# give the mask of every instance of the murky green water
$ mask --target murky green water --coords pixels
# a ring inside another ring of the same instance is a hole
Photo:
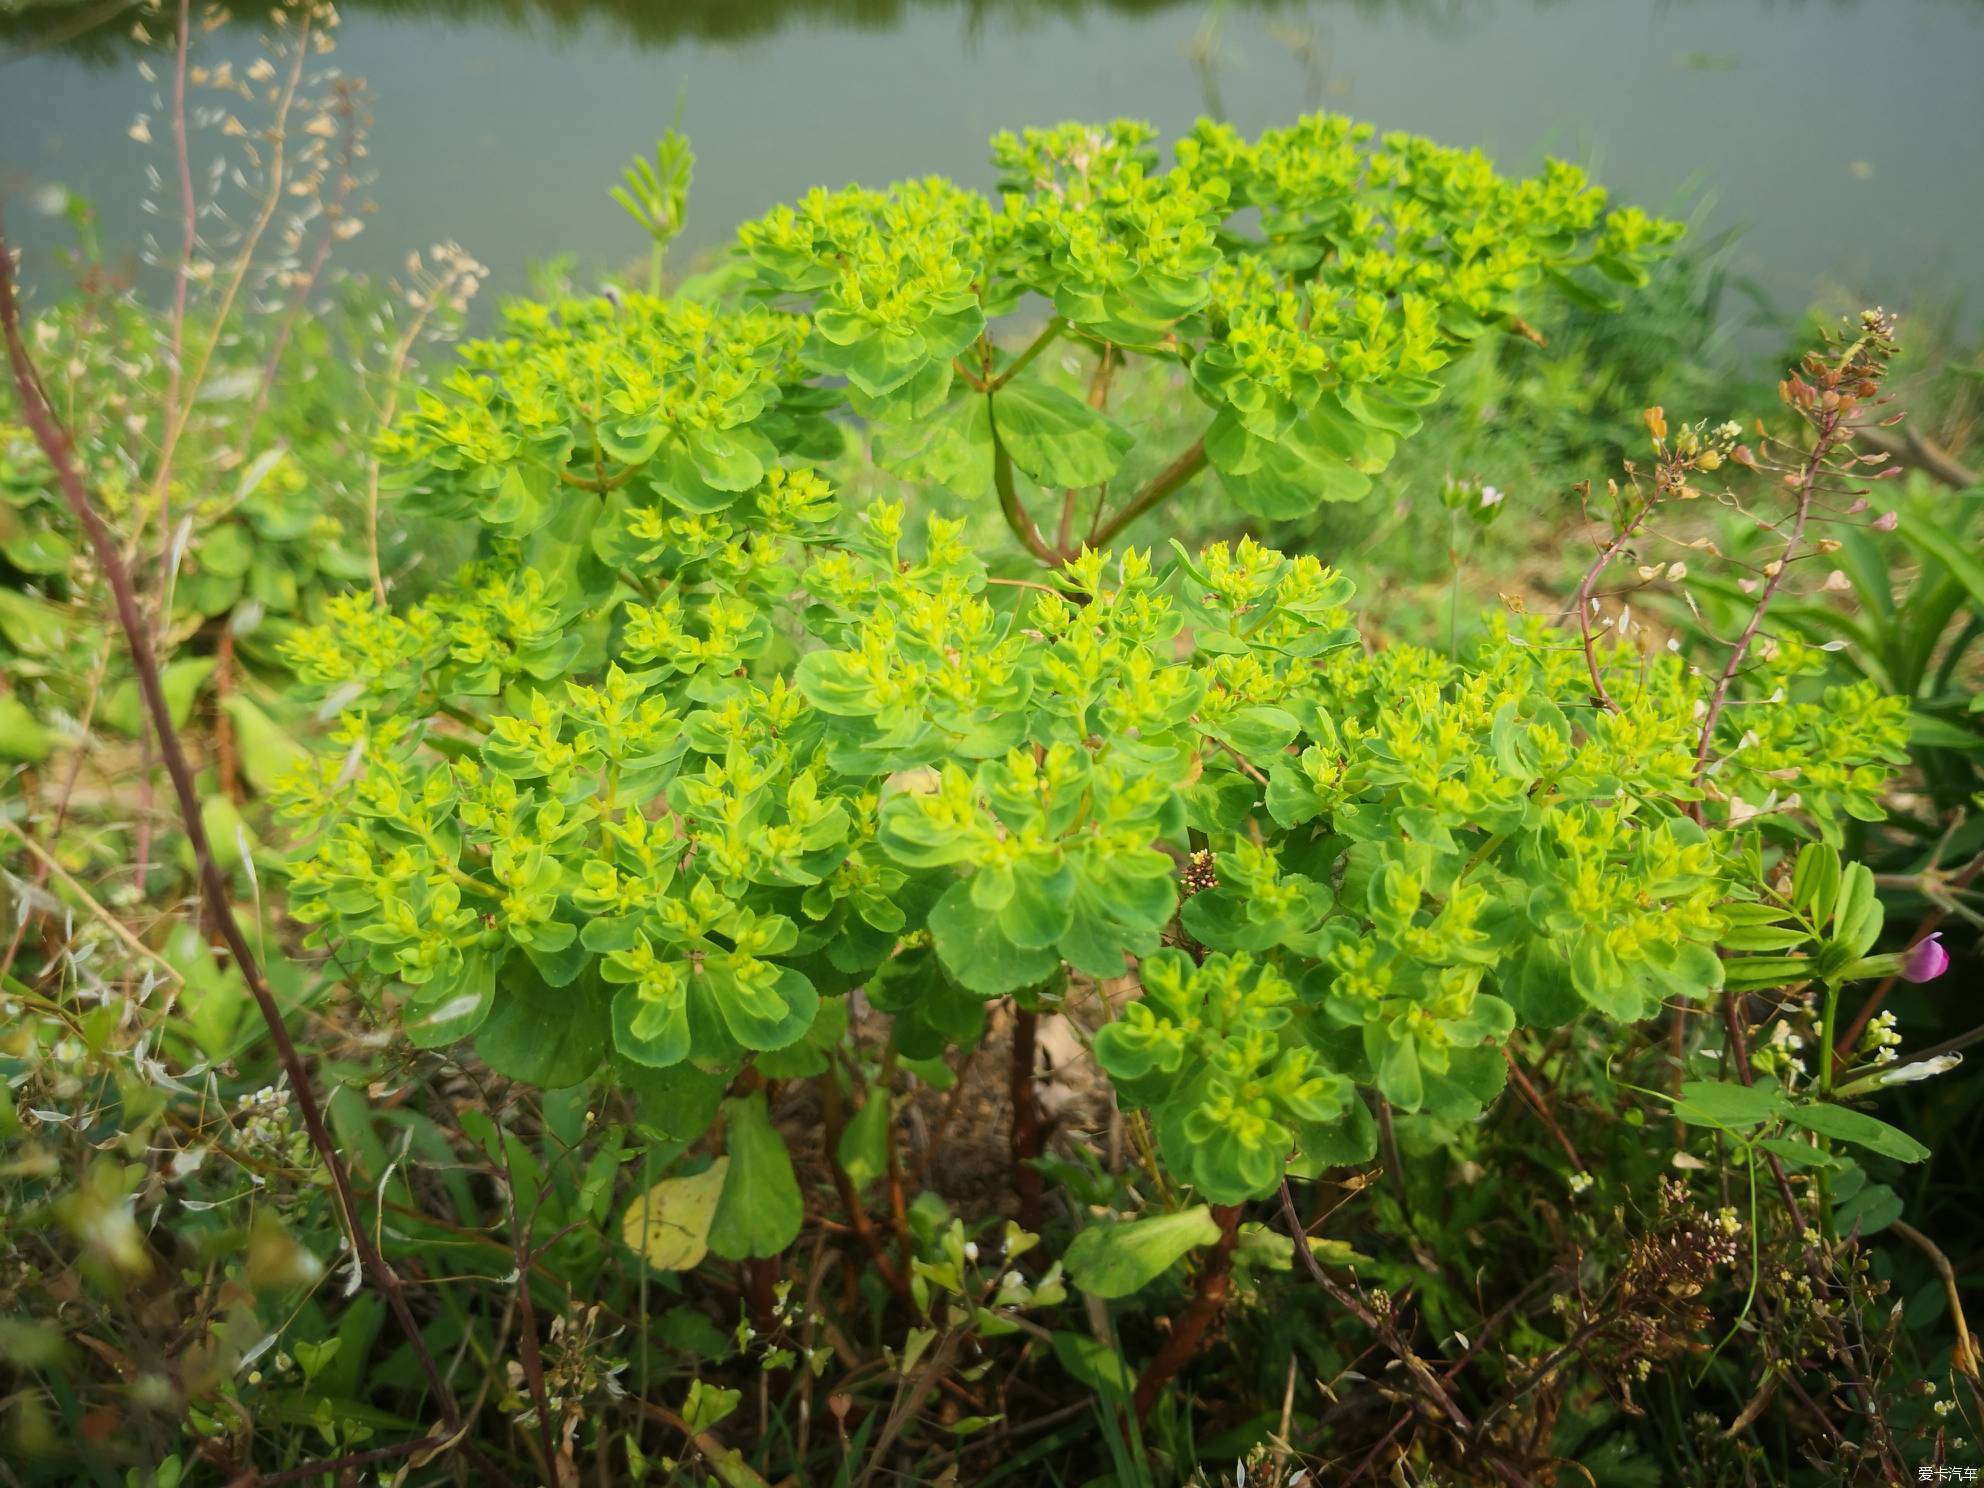
[[[1704,230],[1743,229],[1733,265],[1790,307],[1827,293],[1923,307],[1975,287],[1984,215],[1984,2],[1965,0],[1450,0],[1446,3],[1204,0],[357,0],[346,8],[337,61],[374,90],[377,220],[342,258],[355,268],[387,269],[411,247],[456,238],[516,287],[528,261],[569,249],[588,273],[634,259],[641,246],[604,192],[626,158],[668,122],[679,98],[699,155],[690,250],[722,242],[737,221],[813,184],[941,172],[989,185],[983,141],[996,128],[1080,117],[1142,116],[1174,130],[1204,111],[1256,128],[1320,106],[1488,150],[1508,169],[1557,153],[1594,167],[1619,195],[1695,216]],[[26,220],[22,189],[58,181],[97,199],[111,240],[137,240],[146,152],[125,137],[149,90],[135,77],[126,19],[74,36],[84,4],[8,15],[0,3],[0,168],[16,236],[47,242],[52,228]]]

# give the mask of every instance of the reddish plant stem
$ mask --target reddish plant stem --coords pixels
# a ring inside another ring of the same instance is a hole
[[[836,1073],[830,1068],[815,1079],[822,1112],[824,1156],[850,1227],[890,1291],[906,1303],[911,1300],[903,1271],[897,1269],[838,1156],[838,1145],[845,1126],[845,1108]]]
[[[1036,559],[1049,568],[1059,567],[1064,556],[1044,538],[1018,494],[1011,456],[999,434],[994,396],[987,393],[988,420],[993,444],[993,478],[1001,512],[1013,533]]]
[[[1037,1232],[1041,1220],[1042,1177],[1034,1162],[1045,1149],[1034,1078],[1037,1053],[1037,1013],[1015,1004],[1009,1073],[1009,1094],[1012,1111],[1010,1142],[1013,1187],[1019,1201],[1019,1225],[1028,1230]]]
[[[1584,1164],[1577,1150],[1551,1111],[1545,1099],[1517,1062],[1512,1050],[1505,1047],[1504,1053],[1512,1079],[1525,1099],[1545,1125],[1573,1165],[1574,1170],[1581,1172],[1585,1170]]]
[[[1136,1417],[1142,1421],[1167,1385],[1198,1351],[1208,1331],[1223,1309],[1230,1285],[1231,1269],[1242,1209],[1240,1205],[1212,1205],[1211,1213],[1220,1230],[1220,1237],[1202,1263],[1194,1283],[1194,1295],[1184,1314],[1177,1320],[1165,1344],[1146,1366],[1134,1389],[1132,1404]]]
[[[886,1154],[886,1172],[891,1224],[895,1235],[898,1258],[902,1275],[912,1275],[913,1246],[908,1219],[908,1206],[892,1111],[884,1135]],[[890,1103],[894,1069],[894,1053],[891,1049],[882,1079],[868,1098]]]
[[[776,1285],[780,1275],[779,1258],[775,1257],[747,1259],[743,1264],[745,1287],[754,1326],[762,1335],[769,1336],[776,1327]]]
[[[1208,458],[1204,436],[1197,439],[1168,466],[1151,479],[1141,491],[1117,513],[1102,522],[1090,536],[1089,545],[1098,548],[1110,541],[1142,515],[1161,503],[1205,468]]]
[[[1694,773],[1695,784],[1699,787],[1705,778],[1715,730],[1725,708],[1730,690],[1803,538],[1820,475],[1835,444],[1842,417],[1836,410],[1820,413],[1814,445],[1801,470],[1796,485],[1796,505],[1792,527],[1773,572],[1767,575],[1765,586],[1713,690],[1703,722],[1697,748]],[[1691,802],[1690,813],[1698,823],[1702,818],[1701,801]]]
[[[205,829],[196,781],[175,730],[130,574],[74,463],[70,441],[43,394],[21,334],[9,245],[0,235],[0,323],[24,420],[53,467],[59,488],[88,537],[112,594],[120,623],[196,863],[203,896],[265,1024],[314,1149],[327,1170],[354,1250],[396,1317],[443,1416],[449,1437],[458,1436],[464,1427],[456,1399],[436,1365],[406,1297],[403,1283],[375,1245],[361,1216],[348,1172],[330,1132],[308,1071],[292,1041],[260,964],[233,910],[229,888],[218,867]],[[507,1478],[484,1461],[483,1466],[499,1482]]]
[[[503,1155],[503,1184],[510,1221],[510,1242],[516,1272],[521,1362],[532,1402],[543,1469],[548,1478],[555,1478],[558,1472],[536,1313],[530,1285],[531,1256],[530,1236],[517,1202],[514,1168],[510,1160],[507,1136],[499,1138],[499,1149]]]
[[[1590,622],[1593,594],[1597,582],[1621,550],[1632,540],[1653,510],[1656,503],[1649,498],[1640,511],[1600,552],[1586,571],[1576,593],[1574,601],[1578,617],[1583,652],[1597,703],[1608,711],[1619,712],[1618,706],[1605,686],[1596,659],[1594,638]]]

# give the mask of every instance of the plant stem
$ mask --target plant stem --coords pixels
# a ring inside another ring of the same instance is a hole
[[[1202,435],[1143,488],[1127,505],[1102,523],[1089,539],[1090,547],[1099,547],[1109,542],[1137,519],[1169,497],[1206,467],[1208,458],[1204,439]]]
[[[1242,1209],[1240,1205],[1212,1205],[1211,1215],[1220,1228],[1220,1236],[1195,1277],[1193,1300],[1173,1326],[1170,1336],[1139,1377],[1132,1398],[1133,1413],[1142,1421],[1166,1386],[1198,1351],[1207,1331],[1223,1310],[1230,1285],[1231,1269]]]
[[[1618,712],[1618,707],[1606,688],[1597,665],[1591,623],[1591,604],[1596,583],[1617,555],[1633,538],[1654,509],[1655,501],[1647,499],[1636,516],[1605,545],[1587,569],[1576,592],[1574,603],[1577,612],[1583,651],[1596,702],[1607,711]]]
[[[845,1107],[835,1070],[831,1067],[816,1077],[816,1088],[821,1105],[823,1134],[823,1153],[849,1225],[890,1290],[907,1304],[911,1299],[904,1274],[897,1269],[850,1179],[839,1160],[838,1145],[845,1126]]]
[[[1042,330],[1028,346],[1022,350],[1011,364],[1002,372],[988,379],[985,385],[988,392],[995,391],[1010,381],[1023,370],[1065,330],[1068,321],[1057,315],[1050,318]]]
[[[988,392],[987,402],[988,422],[993,443],[994,460],[993,475],[1000,508],[1009,527],[1028,550],[1044,565],[1051,568],[1059,566],[1063,556],[1045,541],[1017,494],[1013,465],[1008,451],[998,432],[995,403]]]
[[[203,896],[266,1026],[312,1144],[329,1175],[354,1250],[397,1319],[438,1406],[451,1439],[465,1429],[455,1397],[437,1367],[408,1302],[403,1283],[375,1245],[362,1218],[344,1161],[329,1131],[312,1080],[288,1032],[270,986],[238,920],[206,832],[195,778],[179,740],[129,573],[73,462],[70,440],[45,400],[21,335],[10,248],[0,236],[0,320],[23,417],[54,470],[59,487],[89,539],[114,598],[117,614],[195,859]],[[481,1466],[498,1482],[508,1479],[484,1459]]]
[[[1830,1098],[1835,1082],[1835,1050],[1834,1043],[1841,984],[1835,980],[1828,980],[1820,1028],[1821,1047],[1820,1056],[1819,1091],[1821,1098]],[[1836,1241],[1829,1166],[1821,1163],[1816,1172],[1819,1223],[1822,1235],[1829,1244]],[[1830,1140],[1820,1133],[1815,1140],[1820,1154],[1829,1154]]]
[[[1457,626],[1461,582],[1460,571],[1458,512],[1450,510],[1448,553],[1450,572],[1448,615],[1448,652],[1450,658],[1457,659]]]
[[[1834,445],[1842,421],[1835,411],[1820,415],[1814,445],[1797,478],[1795,513],[1791,531],[1744,628],[1738,638],[1711,695],[1697,746],[1694,776],[1698,788],[1705,779],[1714,733],[1727,701],[1728,694],[1778,590],[1787,574],[1804,534],[1819,480]],[[1691,804],[1691,814],[1698,823],[1702,816],[1701,801]]]

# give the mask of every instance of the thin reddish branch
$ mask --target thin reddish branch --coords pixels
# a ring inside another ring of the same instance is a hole
[[[1109,542],[1141,516],[1168,498],[1205,468],[1208,458],[1204,437],[1200,436],[1160,472],[1122,509],[1102,522],[1090,535],[1089,546],[1098,548]]]
[[[78,473],[68,434],[43,396],[21,333],[9,245],[0,235],[0,323],[24,420],[53,467],[60,490],[88,537],[112,594],[144,702],[178,803],[207,906],[260,1012],[312,1143],[330,1176],[351,1242],[363,1266],[388,1302],[432,1391],[451,1437],[460,1434],[463,1422],[455,1397],[438,1369],[410,1307],[401,1280],[376,1247],[360,1214],[348,1171],[330,1133],[310,1076],[291,1038],[259,962],[233,910],[230,891],[216,861],[205,828],[196,780],[178,737],[128,569]]]
[[[1232,1263],[1242,1209],[1241,1205],[1214,1205],[1211,1212],[1221,1234],[1197,1272],[1192,1301],[1173,1326],[1169,1337],[1141,1374],[1133,1390],[1132,1405],[1136,1417],[1143,1420],[1170,1381],[1197,1353],[1206,1334],[1223,1310],[1230,1285]]]
[[[1712,693],[1702,725],[1696,753],[1694,776],[1697,787],[1705,780],[1714,733],[1727,702],[1728,695],[1773,600],[1788,572],[1805,532],[1820,476],[1837,439],[1842,417],[1837,409],[1824,411],[1818,416],[1816,441],[1797,478],[1795,510],[1791,530],[1743,631],[1739,636]],[[1691,815],[1699,822],[1702,814],[1700,801],[1691,804]]]
[[[892,1262],[887,1247],[862,1203],[860,1196],[839,1160],[838,1147],[846,1123],[845,1109],[836,1073],[830,1068],[815,1079],[821,1105],[824,1156],[850,1228],[869,1256],[884,1284],[904,1303],[910,1303],[911,1297],[905,1273]]]
[[[1644,502],[1640,511],[1600,552],[1586,571],[1577,590],[1575,601],[1583,652],[1596,701],[1608,711],[1619,712],[1618,706],[1605,686],[1596,659],[1594,638],[1590,622],[1594,591],[1597,582],[1619,553],[1635,537],[1657,503],[1650,499]]]
[[[1574,1171],[1585,1172],[1585,1165],[1574,1145],[1554,1116],[1545,1099],[1520,1067],[1511,1049],[1505,1047],[1503,1052],[1513,1081],[1525,1099],[1545,1125],[1573,1165]]]

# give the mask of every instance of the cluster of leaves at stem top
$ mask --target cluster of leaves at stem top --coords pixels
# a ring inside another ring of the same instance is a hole
[[[481,521],[485,553],[450,589],[397,612],[358,592],[284,648],[297,675],[343,708],[333,750],[290,775],[281,808],[308,840],[292,872],[289,903],[393,997],[416,1044],[472,1040],[494,1069],[549,1088],[576,1084],[610,1061],[659,1129],[685,1141],[705,1131],[746,1064],[773,1079],[817,1071],[860,986],[910,1059],[978,1039],[989,999],[1138,973],[1144,991],[1096,1041],[1125,1101],[1147,1107],[1171,1169],[1216,1203],[1269,1193],[1287,1172],[1367,1158],[1375,1138],[1359,1086],[1405,1110],[1464,1116],[1498,1091],[1512,1028],[1560,1024],[1588,1009],[1625,1022],[1724,985],[1726,934],[1765,893],[1765,834],[1837,833],[1841,815],[1868,816],[1906,737],[1905,706],[1866,685],[1817,696],[1796,686],[1824,657],[1786,642],[1746,674],[1699,777],[1695,754],[1710,685],[1676,656],[1607,655],[1613,710],[1595,706],[1581,648],[1537,621],[1504,624],[1465,661],[1406,646],[1367,652],[1341,574],[1246,540],[1168,556],[1083,550],[1033,584],[996,586],[953,520],[909,524],[896,502],[848,511],[818,467],[843,448],[843,403],[960,471],[995,425],[1014,462],[1053,481],[1102,480],[1130,436],[1086,404],[1002,372],[984,345],[986,316],[1041,293],[1071,334],[1192,362],[1192,385],[1215,409],[1207,446],[1237,500],[1269,510],[1268,488],[1324,498],[1408,430],[1447,343],[1509,315],[1516,290],[1590,262],[1619,277],[1670,230],[1600,204],[1574,171],[1512,186],[1468,156],[1318,118],[1250,144],[1203,125],[1159,175],[1140,129],[1063,130],[996,144],[1012,187],[997,206],[940,182],[816,196],[744,230],[744,302],[598,301],[512,306],[504,338],[467,348],[462,371],[386,439],[407,499]],[[727,1184],[778,1185],[783,1149],[750,1122],[750,1162],[733,1149]],[[779,1235],[752,1232],[742,1254],[775,1251]]]
[[[1161,170],[1149,127],[1125,122],[999,136],[992,149],[1004,182],[996,200],[937,178],[876,190],[817,191],[744,227],[720,288],[752,310],[715,315],[684,305],[516,307],[505,338],[478,347],[446,389],[426,397],[388,444],[406,483],[440,514],[470,512],[517,536],[583,521],[571,487],[613,494],[612,511],[700,515],[725,509],[780,457],[839,448],[821,415],[844,407],[870,423],[874,455],[886,469],[976,498],[1015,500],[1016,474],[1046,488],[1087,489],[1179,456],[1191,472],[1210,462],[1240,510],[1280,518],[1362,495],[1441,390],[1439,375],[1454,348],[1491,330],[1519,329],[1522,296],[1538,291],[1603,305],[1607,281],[1640,282],[1681,231],[1632,207],[1606,212],[1604,193],[1563,163],[1533,181],[1504,180],[1483,156],[1318,115],[1249,143],[1222,124],[1200,123]],[[1208,414],[1201,439],[1188,451],[1141,451],[1136,431],[1044,376],[1038,352],[1059,337],[1115,356],[1181,364]],[[1039,333],[1016,355],[995,349],[987,324],[1026,315]]]

